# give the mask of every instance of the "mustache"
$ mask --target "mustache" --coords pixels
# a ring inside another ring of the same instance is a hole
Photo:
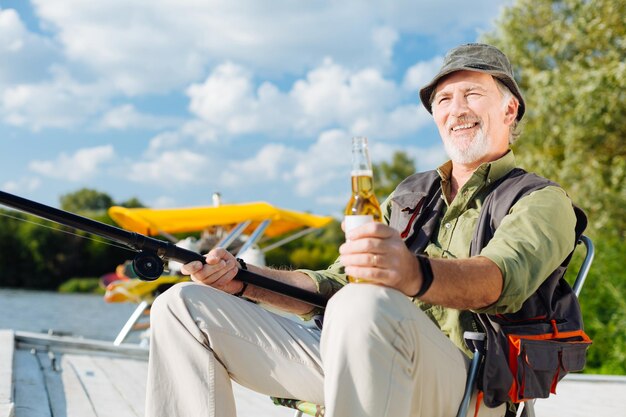
[[[482,119],[475,117],[458,117],[460,118],[455,118],[451,120],[450,120],[446,123],[446,127],[448,131],[452,129],[455,126],[471,123],[475,123],[480,127],[482,127]]]

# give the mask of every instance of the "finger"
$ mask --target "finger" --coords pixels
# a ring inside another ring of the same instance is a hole
[[[383,269],[388,267],[387,258],[381,254],[371,253],[360,253],[358,254],[353,254],[341,255],[340,260],[345,267],[349,267],[353,266],[358,267],[363,267],[376,268]]]
[[[386,270],[378,268],[355,266],[350,266],[345,268],[345,271],[348,276],[357,277],[364,280],[374,283],[386,284],[388,280],[388,275]]]
[[[398,233],[396,230],[384,224],[377,222],[369,222],[354,228],[346,232],[346,240],[355,240],[369,237],[382,239],[386,239],[391,237]]]
[[[347,241],[341,245],[340,244],[339,251],[340,255],[348,254],[367,253],[372,253],[383,254],[388,252],[387,246],[388,246],[386,241],[381,239],[375,238],[365,238],[361,239]]]
[[[229,266],[228,261],[220,260],[218,264],[210,265],[206,265],[200,270],[191,275],[193,281],[204,283],[208,285],[212,285],[226,274],[232,269],[234,265],[230,264]]]
[[[195,278],[196,281],[203,281],[212,275],[218,273],[226,267],[226,260],[220,259],[215,263],[211,264],[207,263],[201,264],[201,268],[197,268],[196,264],[191,263],[184,265],[185,271]],[[215,262],[212,259],[211,262]],[[183,271],[183,268],[180,269]]]
[[[217,264],[222,260],[226,261],[231,258],[233,258],[232,254],[220,247],[213,249],[205,255],[206,261],[208,265]]]
[[[192,262],[185,264],[181,266],[181,273],[185,275],[189,275],[193,274],[202,269],[203,265],[203,263],[199,261],[192,261]]]
[[[229,288],[237,274],[239,268],[235,268],[227,271],[211,284],[214,287],[226,291],[227,288]]]

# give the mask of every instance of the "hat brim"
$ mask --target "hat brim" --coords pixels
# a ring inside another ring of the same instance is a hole
[[[518,99],[519,103],[518,111],[516,119],[520,122],[525,112],[525,103],[516,82],[505,73],[501,71],[482,68],[467,67],[463,68],[452,68],[448,70],[440,72],[433,80],[419,91],[420,100],[428,112],[432,114],[432,107],[430,99],[439,82],[445,77],[455,72],[466,70],[484,73],[491,75],[505,84],[516,98]]]

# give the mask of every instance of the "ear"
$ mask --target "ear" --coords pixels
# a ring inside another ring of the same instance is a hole
[[[518,99],[514,96],[511,96],[508,103],[505,108],[505,123],[509,125],[510,125],[514,122],[516,118],[518,113],[519,103]]]

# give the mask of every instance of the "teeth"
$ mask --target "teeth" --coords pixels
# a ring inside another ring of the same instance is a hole
[[[467,124],[458,125],[453,127],[452,130],[452,131],[456,131],[462,129],[466,129],[470,128],[474,126],[474,123],[465,123]]]

